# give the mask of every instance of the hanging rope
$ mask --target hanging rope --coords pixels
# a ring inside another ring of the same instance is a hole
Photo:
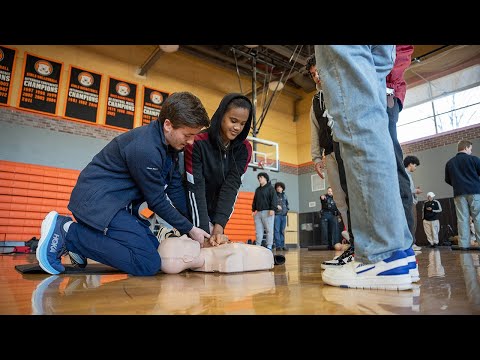
[[[239,83],[240,91],[242,94],[243,92],[242,85],[239,70],[238,63],[235,50],[233,47],[232,50],[234,54],[236,70],[237,75]]]

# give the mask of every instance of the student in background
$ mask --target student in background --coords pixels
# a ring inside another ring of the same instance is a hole
[[[440,202],[434,199],[435,195],[433,192],[427,192],[427,201],[424,202],[423,207],[422,215],[423,223],[424,230],[428,241],[430,243],[430,247],[434,248],[438,245],[439,241],[438,235],[440,227],[439,216],[442,211],[442,208]]]
[[[457,154],[446,163],[445,168],[445,182],[453,187],[454,200],[456,212],[459,239],[458,246],[462,248],[466,248],[470,247],[470,233],[469,218],[472,218],[477,236],[477,241],[479,240],[478,236],[480,233],[480,159],[472,154],[473,143],[467,140],[460,140],[457,146]]]
[[[260,172],[257,176],[259,183],[259,185],[256,189],[252,203],[252,215],[254,217],[256,232],[256,245],[261,247],[264,234],[266,232],[266,247],[271,250],[273,245],[274,222],[275,214],[275,210],[277,207],[277,198],[275,190],[271,184],[268,174],[264,172]]]
[[[415,235],[417,226],[417,211],[416,206],[418,202],[418,195],[424,192],[417,186],[416,188],[413,180],[412,173],[415,172],[420,163],[419,159],[416,156],[410,155],[405,157],[403,162],[404,164],[405,170],[409,178],[410,182],[410,190],[412,195],[412,199],[413,227],[411,230],[413,239],[414,239],[414,243],[412,247],[414,251],[420,251],[421,247],[416,245]]]
[[[287,214],[289,210],[289,204],[287,195],[285,193],[285,184],[282,182],[277,182],[275,185],[277,205],[275,210],[274,229],[274,242],[276,250],[282,250],[286,251],[288,250],[285,244],[285,230],[287,223]]]

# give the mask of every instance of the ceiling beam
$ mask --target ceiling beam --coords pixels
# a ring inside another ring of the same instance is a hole
[[[138,75],[143,76],[147,73],[150,68],[154,65],[164,52],[160,49],[160,45],[157,45],[157,46],[154,51],[150,54],[146,61],[140,66],[138,73]]]
[[[293,53],[291,50],[283,46],[279,45],[262,45],[262,46],[279,54],[285,57],[290,59],[292,57]],[[294,60],[304,66],[307,64],[307,59],[300,55],[296,56],[293,60]]]

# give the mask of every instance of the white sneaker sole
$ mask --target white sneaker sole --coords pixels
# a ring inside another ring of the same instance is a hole
[[[333,272],[326,271],[322,273],[322,279],[325,284],[340,287],[351,288],[372,289],[395,290],[409,290],[413,288],[410,274],[387,276],[369,276],[365,275],[361,276],[357,276],[354,278],[340,278]]]

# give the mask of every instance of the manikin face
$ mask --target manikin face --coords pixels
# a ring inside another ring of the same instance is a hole
[[[245,108],[240,108],[238,107],[229,109],[224,115],[221,124],[221,134],[222,140],[226,143],[235,139],[243,130],[248,119],[249,114],[249,110]]]
[[[194,136],[199,133],[202,129],[202,127],[196,128],[184,127],[174,128],[170,120],[166,119],[163,126],[166,140],[167,144],[179,151],[183,150],[187,144],[193,144],[194,140]]]

